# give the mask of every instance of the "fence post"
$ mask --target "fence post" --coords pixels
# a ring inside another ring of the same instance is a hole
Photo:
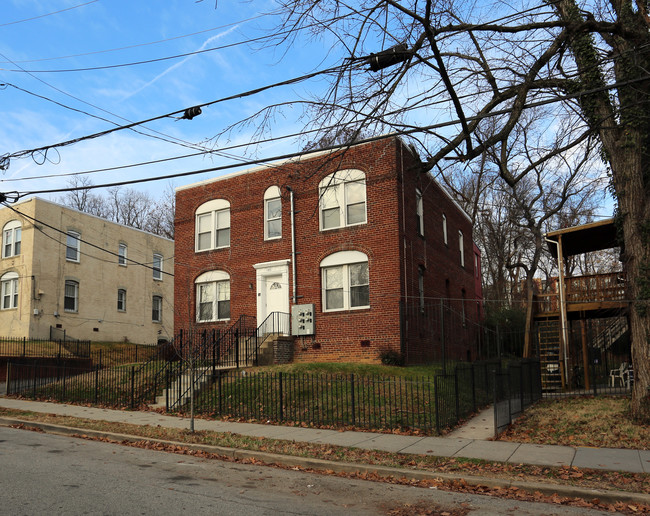
[[[216,373],[216,355],[215,334],[215,330],[213,327],[212,332],[211,346],[212,348],[212,372],[213,380]]]
[[[522,414],[523,412],[525,407],[524,402],[524,390],[523,369],[523,363],[520,362],[519,370],[519,374],[520,378],[519,377],[520,391],[520,407]]]
[[[442,351],[443,374],[446,374],[446,349],[444,331],[444,301],[441,297],[440,302],[440,335]]]
[[[26,337],[23,337],[23,352],[22,356],[25,357],[26,355]]]
[[[135,347],[135,362],[138,362],[138,344],[136,344]]]
[[[493,399],[494,415],[494,438],[498,437],[498,394],[497,375],[496,370],[491,371],[494,379],[493,383],[494,391]]]
[[[283,382],[282,377],[283,379],[283,374],[281,371],[278,373],[279,385],[279,419],[281,422],[284,418],[283,413]]]
[[[478,411],[477,410],[476,396],[475,375],[475,371],[474,364],[470,364],[471,376],[472,401],[473,411],[474,412]]]
[[[219,410],[219,415],[221,416],[223,412],[222,395],[222,374],[220,373],[218,377],[218,390]]]
[[[102,365],[102,349],[100,349],[99,352],[99,366],[101,369]]]
[[[135,366],[131,366],[131,401],[130,405],[132,409],[134,408],[135,384]]]
[[[234,332],[235,358],[236,364],[236,368],[239,368],[239,330],[237,327]]]
[[[95,404],[99,403],[98,402],[98,394],[99,376],[99,367],[97,366],[95,366]]]
[[[454,373],[454,378],[455,400],[456,418],[456,422],[457,424],[460,420],[460,404],[459,395],[458,372],[458,367],[456,367]]]
[[[11,394],[11,363],[7,362],[6,382],[7,382],[6,391],[7,395]]]
[[[438,396],[438,381],[439,375],[434,375],[434,390],[435,406],[435,410],[436,430],[439,435],[440,433],[440,425],[439,410],[440,404]]]
[[[169,409],[169,390],[171,386],[170,385],[170,373],[171,361],[168,361],[166,371],[165,395],[165,400],[166,410],[168,413]]]
[[[65,398],[66,394],[66,370],[65,363],[64,361],[62,368],[63,372],[62,391],[62,397]]]
[[[351,416],[352,424],[354,427],[355,423],[355,390],[354,373],[350,373],[351,395]]]

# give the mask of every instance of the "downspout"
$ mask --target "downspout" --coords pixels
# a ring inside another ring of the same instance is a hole
[[[562,350],[564,357],[564,373],[563,382],[565,386],[568,385],[568,343],[566,305],[566,299],[563,268],[564,264],[562,254],[561,235],[558,235],[558,241],[550,240],[545,237],[545,241],[555,243],[557,251],[559,288],[560,319],[561,323]]]
[[[294,193],[290,186],[284,186],[290,193],[291,236],[292,276],[292,291],[293,305],[297,304],[297,285],[296,272],[297,268],[296,263],[296,259],[297,253],[296,253],[295,230],[295,216]]]

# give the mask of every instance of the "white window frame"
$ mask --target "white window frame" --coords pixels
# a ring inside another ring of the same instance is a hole
[[[460,262],[461,267],[465,267],[465,262],[464,241],[464,237],[463,233],[460,229],[458,232],[459,240]]]
[[[0,310],[9,310],[18,308],[19,282],[19,276],[17,272],[11,271],[13,272],[8,272],[2,275],[0,279],[0,290],[2,303],[0,306]]]
[[[127,265],[127,245],[124,243],[120,243],[118,247],[118,265],[126,267]]]
[[[448,237],[447,220],[446,216],[443,212],[442,217],[442,221],[443,239],[443,243],[448,246]]]
[[[282,238],[282,210],[281,193],[279,187],[275,186],[271,186],[265,191],[264,198],[264,240],[273,240]],[[272,203],[276,203],[277,202],[280,204],[279,215],[272,215],[269,210]],[[279,221],[280,226],[278,235],[271,234],[271,225]]]
[[[367,224],[367,202],[366,179],[365,173],[360,170],[354,169],[349,169],[336,172],[327,176],[320,181],[319,186],[319,223],[321,231],[325,231],[358,225]],[[349,209],[353,206],[361,205],[363,203],[363,219],[355,222],[350,222]],[[362,185],[363,189],[363,200],[354,202],[350,199],[351,193],[350,191],[353,185]],[[338,212],[338,225],[329,225],[326,227],[325,211]]]
[[[214,270],[206,272],[197,277],[195,281],[196,289],[195,288],[196,312],[196,323],[225,321],[230,320],[230,277],[227,272]],[[201,301],[202,293],[209,288],[213,288],[212,295],[212,299],[208,302],[212,303],[211,318],[201,318]],[[228,317],[219,318],[221,303],[228,303]],[[227,292],[227,298],[219,299],[220,295]]]
[[[79,303],[79,282],[75,280],[66,280],[64,284],[64,311],[70,313],[78,313]],[[74,308],[66,308],[66,299],[73,299],[74,303]],[[71,297],[67,295],[68,286],[74,288],[74,296]]]
[[[423,201],[423,197],[422,192],[418,189],[416,189],[416,207],[417,225],[418,223],[417,231],[420,236],[424,236],[424,224]]]
[[[68,231],[66,235],[66,260],[69,261],[79,263],[80,261],[80,240],[81,234],[75,231]],[[76,256],[74,258],[69,255],[72,250]]]
[[[2,233],[2,258],[6,258],[20,255],[21,250],[22,228],[21,222],[18,220],[12,220],[4,225]]]
[[[154,253],[153,256],[152,267],[153,279],[155,280],[162,281],[163,277],[163,256],[158,253]]]
[[[122,312],[126,312],[126,307],[127,293],[126,289],[118,289],[117,294],[117,311]]]
[[[195,251],[200,252],[230,247],[230,231],[231,227],[230,212],[230,203],[223,199],[215,199],[202,204],[196,211],[195,218]],[[200,247],[200,236],[209,234],[209,243],[204,247]],[[227,242],[217,246],[220,234],[225,235],[227,230]],[[206,221],[207,230],[200,232],[200,221]]]
[[[162,296],[156,295],[152,295],[152,322],[160,323],[162,322],[163,300]],[[158,317],[156,319],[156,312],[158,313]]]
[[[368,257],[364,253],[357,251],[341,251],[330,255],[323,259],[320,264],[321,271],[322,291],[322,302],[323,312],[333,312],[347,310],[353,310],[366,309],[370,308],[369,274],[368,263]],[[368,277],[368,283],[355,285],[351,285],[351,268],[358,265],[365,265]],[[352,306],[353,294],[352,289],[357,287],[367,287],[368,304]],[[333,308],[328,307],[327,297],[328,291],[335,290],[342,290],[343,295],[342,306]],[[328,272],[335,269],[340,270],[341,286],[334,288],[328,288]]]

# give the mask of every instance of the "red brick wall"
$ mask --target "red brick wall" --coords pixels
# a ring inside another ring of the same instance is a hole
[[[211,270],[224,270],[231,276],[231,322],[235,321],[241,314],[256,315],[256,273],[253,264],[291,258],[291,233],[289,196],[286,185],[294,191],[295,209],[298,304],[311,303],[315,304],[316,336],[296,339],[294,361],[376,361],[380,350],[386,348],[400,351],[400,301],[406,296],[417,296],[417,266],[426,266],[426,295],[439,297],[445,294],[445,279],[450,278],[452,296],[460,298],[461,288],[465,288],[469,298],[473,297],[473,260],[470,224],[427,174],[417,173],[415,160],[398,139],[391,138],[354,147],[336,156],[323,156],[295,163],[289,163],[238,175],[177,192],[176,203],[175,329],[186,328],[194,321],[194,279],[202,273]],[[320,261],[327,256],[340,250],[357,250],[367,254],[369,264],[370,308],[340,312],[322,312]],[[366,173],[367,224],[322,232],[319,230],[318,183],[326,175],[341,169],[358,169]],[[194,252],[194,215],[197,208],[206,201],[217,198],[229,200],[231,207],[231,239],[229,248],[198,253]],[[282,193],[282,239],[264,242],[264,192],[271,185],[278,185]],[[425,192],[425,240],[415,234],[415,186]],[[460,268],[457,233],[459,227],[464,231],[466,268]],[[448,217],[449,247],[442,246],[442,229],[440,219],[443,211]],[[412,353],[414,360],[425,360],[427,353],[418,349],[414,340]],[[194,324],[199,329],[220,326],[214,323]]]

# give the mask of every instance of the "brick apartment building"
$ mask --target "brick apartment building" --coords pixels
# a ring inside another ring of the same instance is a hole
[[[465,337],[448,324],[445,333],[423,331],[422,320],[433,306],[437,315],[441,306],[463,315],[460,329],[475,325],[480,317],[480,256],[472,241],[472,226],[469,218],[422,166],[418,156],[396,136],[332,151],[313,152],[291,160],[229,174],[176,189],[175,252],[175,330],[190,329],[197,331],[228,328],[243,315],[255,316],[260,325],[271,312],[291,313],[293,307],[307,310],[307,327],[292,321],[293,361],[378,361],[380,352],[389,349],[403,353],[410,363],[446,358],[475,359],[477,343],[474,333]]]

